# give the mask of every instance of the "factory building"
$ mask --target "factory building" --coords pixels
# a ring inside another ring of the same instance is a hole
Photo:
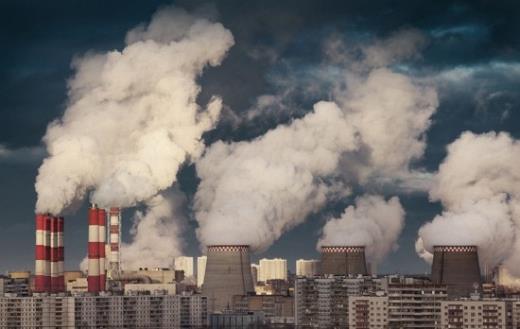
[[[467,297],[472,293],[476,291],[480,291],[482,287],[482,283],[477,250],[477,246],[434,246],[434,254],[431,273],[431,279],[433,283],[438,284],[446,285],[449,297]]]
[[[312,277],[319,274],[319,264],[320,264],[319,260],[313,260],[315,259],[308,260],[302,259],[298,259],[296,262],[296,276]]]
[[[266,282],[269,280],[282,280],[287,281],[287,260],[279,258],[271,259],[264,259],[259,260],[258,278],[256,279],[260,282]]]
[[[365,246],[321,246],[321,259],[320,270],[322,275],[368,275],[365,257]]]
[[[207,247],[207,261],[204,282],[202,286],[202,293],[208,297],[208,309],[212,312],[231,308],[233,295],[245,295],[254,294],[254,287],[250,267],[249,245],[215,245]]]
[[[349,329],[384,329],[388,328],[388,296],[350,296],[348,301],[349,305],[348,313],[349,315]]]
[[[201,328],[207,326],[208,322],[207,303],[206,297],[199,295],[138,295],[134,296],[90,296],[60,297],[56,296],[10,297],[0,297],[0,328],[123,328]]]
[[[206,268],[207,256],[201,256],[197,258],[197,287],[201,288],[204,281],[204,277]]]
[[[458,300],[456,301],[445,301],[441,302],[441,328],[448,328],[460,329],[464,328],[483,328],[496,329],[507,328],[506,321],[506,301],[480,300]]]

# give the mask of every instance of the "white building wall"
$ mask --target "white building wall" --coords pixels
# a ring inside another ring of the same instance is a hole
[[[197,286],[200,287],[201,287],[204,281],[205,271],[206,270],[207,256],[201,256],[197,258]]]
[[[300,259],[296,261],[296,275],[298,276],[311,277],[318,274],[319,272],[319,260],[310,259],[312,260],[310,260]]]
[[[273,259],[261,259],[259,262],[258,281],[265,282],[268,280],[280,279],[281,280],[287,280],[287,260],[278,258]]]
[[[175,270],[180,270],[184,271],[185,278],[186,277],[193,277],[194,275],[194,261],[193,257],[180,256],[180,257],[175,258],[174,265]]]

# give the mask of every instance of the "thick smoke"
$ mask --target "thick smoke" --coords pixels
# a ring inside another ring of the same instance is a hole
[[[481,264],[489,269],[501,264],[514,275],[520,275],[520,186],[520,143],[505,133],[490,133],[478,135],[466,131],[458,139],[448,146],[448,155],[440,166],[430,196],[433,201],[440,201],[444,207],[444,211],[420,229],[416,249],[423,258],[430,261],[434,245],[478,245]]]
[[[219,115],[222,104],[219,98],[212,98],[205,108],[201,109],[195,101],[201,89],[195,81],[205,67],[218,65],[234,42],[231,33],[220,24],[192,16],[183,11],[165,8],[154,15],[149,25],[136,27],[127,34],[125,48],[121,51],[114,50],[107,53],[87,55],[74,61],[73,65],[76,73],[69,83],[69,104],[62,118],[50,124],[44,138],[49,156],[44,161],[40,168],[36,183],[37,198],[36,211],[57,214],[76,201],[83,199],[87,191],[93,190],[92,201],[104,207],[114,206],[127,207],[148,200],[174,183],[178,169],[185,161],[201,156],[204,146],[200,135],[212,128]]]
[[[121,249],[122,267],[126,270],[135,270],[141,267],[172,267],[174,258],[181,255],[183,247],[181,235],[184,229],[184,224],[187,220],[184,216],[183,208],[186,202],[184,194],[179,191],[175,190],[168,193],[162,193],[149,200],[146,204],[147,208],[145,212],[137,212],[134,219],[133,227],[131,231],[132,239],[130,243],[123,243]]]
[[[314,105],[314,111],[287,125],[282,125],[251,141],[234,143],[214,143],[197,163],[197,172],[201,180],[195,199],[196,218],[199,223],[198,236],[203,245],[214,244],[245,243],[259,250],[267,248],[286,231],[305,220],[310,213],[317,211],[331,198],[349,195],[351,184],[366,184],[382,178],[402,179],[410,175],[409,163],[422,155],[425,146],[424,135],[430,124],[430,118],[437,105],[436,93],[432,88],[418,84],[411,78],[381,66],[381,61],[377,61],[377,65],[364,64],[365,70],[355,72],[350,69],[351,64],[344,66],[344,76],[333,93],[334,102],[320,102]]]
[[[403,228],[405,213],[397,197],[393,197],[387,201],[381,196],[368,195],[356,198],[355,206],[349,206],[340,217],[329,220],[324,227],[318,246],[329,245],[337,245],[366,246],[365,252],[367,257],[371,262],[376,264],[393,249],[397,247],[396,241]]]

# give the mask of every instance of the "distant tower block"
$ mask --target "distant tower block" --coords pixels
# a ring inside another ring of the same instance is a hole
[[[433,283],[438,284],[447,285],[448,296],[458,297],[467,296],[476,290],[480,290],[482,284],[477,250],[477,246],[434,246],[434,256],[432,266],[431,279]]]
[[[321,261],[320,268],[321,274],[344,275],[368,275],[368,273],[365,258],[365,246],[321,246]]]
[[[119,277],[120,273],[120,243],[121,221],[121,213],[120,208],[114,208],[114,207],[110,209],[109,216],[109,241],[110,245],[109,264],[108,273],[110,278]]]
[[[206,270],[202,287],[202,293],[208,297],[208,311],[218,311],[232,307],[231,303],[233,295],[247,295],[255,292],[251,273],[249,249],[248,245],[215,245],[207,247],[207,257]]]

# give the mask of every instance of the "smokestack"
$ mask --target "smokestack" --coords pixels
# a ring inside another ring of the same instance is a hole
[[[207,247],[207,260],[202,293],[208,297],[208,307],[209,311],[220,311],[226,308],[230,308],[232,296],[237,295],[245,295],[254,293],[254,287],[251,272],[249,249],[249,245],[212,245]]]
[[[65,292],[66,288],[65,286],[64,267],[64,217],[57,217],[57,223],[58,221],[57,229],[58,227],[57,237],[58,243],[57,241],[58,263],[58,275],[56,291],[59,292]]]
[[[88,285],[88,292],[94,293],[99,292],[100,275],[99,262],[99,230],[98,225],[99,221],[98,216],[98,210],[96,205],[92,204],[88,211],[88,225],[89,229],[88,234],[88,275],[87,279]]]
[[[106,211],[103,209],[98,209],[98,237],[99,245],[98,243],[99,257],[99,291],[106,291],[106,265],[105,267],[106,261],[105,247],[106,243]]]
[[[459,297],[467,296],[477,289],[481,290],[481,278],[478,255],[477,246],[434,246],[434,253],[432,266],[431,279],[434,284],[441,284],[447,286],[448,296]]]
[[[368,273],[365,258],[365,246],[321,246],[321,259],[320,270],[321,274],[344,275],[368,275]]]
[[[65,287],[64,283],[63,262],[64,251],[63,242],[63,230],[64,222],[63,217],[49,217],[50,221],[50,292],[63,292]]]
[[[110,211],[109,223],[110,227],[109,232],[110,232],[109,239],[110,246],[109,265],[108,272],[110,277],[115,277],[119,276],[120,272],[120,246],[121,212],[120,208],[111,208]]]
[[[37,214],[35,218],[36,225],[35,260],[34,292],[49,292],[51,287],[50,276],[50,217],[42,214]]]

